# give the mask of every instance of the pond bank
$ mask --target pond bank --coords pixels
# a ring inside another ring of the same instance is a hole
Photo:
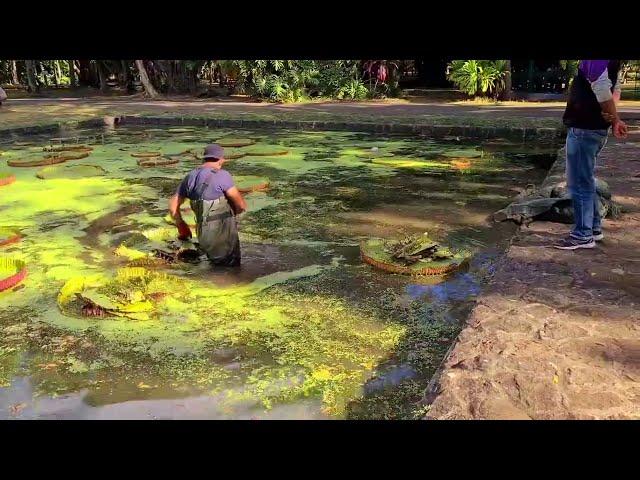
[[[489,286],[478,302],[446,361],[431,401],[427,419],[640,419],[640,317],[638,313],[640,293],[640,191],[640,134],[636,129],[622,142],[611,139],[602,154],[596,174],[611,185],[615,201],[624,206],[625,211],[620,219],[604,221],[605,240],[593,250],[563,251],[546,247],[568,232],[569,225],[536,222],[519,230],[507,254],[503,257]]]

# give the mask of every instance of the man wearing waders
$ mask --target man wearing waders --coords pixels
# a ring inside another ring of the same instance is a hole
[[[553,245],[556,249],[571,250],[595,247],[595,242],[603,241],[602,221],[594,174],[596,159],[606,143],[610,128],[616,138],[624,138],[627,134],[627,126],[619,117],[615,104],[620,92],[620,82],[618,76],[620,68],[620,60],[582,60],[579,65],[578,73],[571,86],[567,106],[562,120],[568,128],[566,142],[566,168],[567,186],[571,195],[575,220],[575,225],[569,236]]]
[[[188,173],[180,184],[175,195],[170,199],[169,209],[178,229],[180,240],[191,239],[192,233],[180,214],[180,205],[188,198],[196,217],[196,234],[200,248],[214,265],[239,266],[241,257],[236,216],[246,210],[246,203],[229,173],[221,168],[224,163],[224,149],[216,143],[205,147],[202,165]]]

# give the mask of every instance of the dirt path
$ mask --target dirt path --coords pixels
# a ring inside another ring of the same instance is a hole
[[[289,120],[303,120],[310,119],[318,121],[340,118],[347,120],[371,120],[429,122],[453,119],[458,123],[481,124],[501,123],[542,127],[559,125],[564,103],[538,103],[512,102],[502,105],[463,103],[444,103],[430,102],[418,99],[359,102],[318,102],[302,104],[283,104],[244,102],[231,99],[205,100],[182,97],[153,101],[138,97],[92,97],[88,98],[41,98],[9,99],[0,109],[0,129],[47,123],[63,120],[84,119],[99,115],[124,114],[226,116],[237,118],[285,118]],[[640,119],[640,107],[637,102],[630,102],[620,107],[624,118]]]
[[[640,419],[640,248],[640,132],[634,131],[626,142],[611,141],[602,154],[598,175],[611,185],[615,199],[629,210],[618,220],[606,220],[604,226],[605,239],[596,249],[567,252],[545,247],[566,233],[568,226],[543,222],[521,229],[506,257],[498,268],[486,294],[481,297],[447,362],[440,381],[440,392],[431,407],[428,418],[447,419]]]

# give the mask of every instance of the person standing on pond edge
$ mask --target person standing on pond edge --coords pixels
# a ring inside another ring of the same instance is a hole
[[[624,138],[627,134],[627,125],[619,118],[616,108],[616,101],[620,99],[619,60],[582,60],[579,65],[578,73],[572,83],[563,121],[568,128],[566,143],[566,169],[567,187],[572,198],[574,213],[575,225],[569,236],[553,245],[557,249],[572,250],[583,248],[595,248],[595,242],[603,239],[601,215],[594,174],[596,159],[606,143],[610,126],[616,138]]]
[[[200,248],[214,265],[240,266],[241,255],[236,216],[246,210],[246,202],[235,185],[232,176],[221,168],[225,162],[224,149],[216,143],[205,147],[202,165],[188,173],[169,202],[169,211],[176,224],[179,234],[179,239],[186,240],[192,237],[192,232],[180,214],[180,206],[188,198],[196,217],[196,234]]]

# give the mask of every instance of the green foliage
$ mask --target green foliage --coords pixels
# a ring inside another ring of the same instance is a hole
[[[326,61],[304,60],[235,60],[220,62],[220,66],[226,74],[236,79],[236,91],[279,102],[294,102],[313,97],[321,97],[352,100],[363,99],[372,95],[372,89],[367,86],[362,79],[360,63],[358,60],[338,60]]]
[[[309,89],[317,85],[317,79],[319,72],[315,61],[309,60],[301,60],[297,61],[289,60],[235,60],[230,64],[225,62],[224,67],[226,71],[237,76],[237,89],[241,92],[247,93],[279,102],[296,102],[309,97]]]
[[[505,89],[506,78],[509,72],[508,64],[508,60],[455,60],[449,64],[447,77],[451,81],[459,88],[471,96],[478,95],[492,96],[497,98]]]

